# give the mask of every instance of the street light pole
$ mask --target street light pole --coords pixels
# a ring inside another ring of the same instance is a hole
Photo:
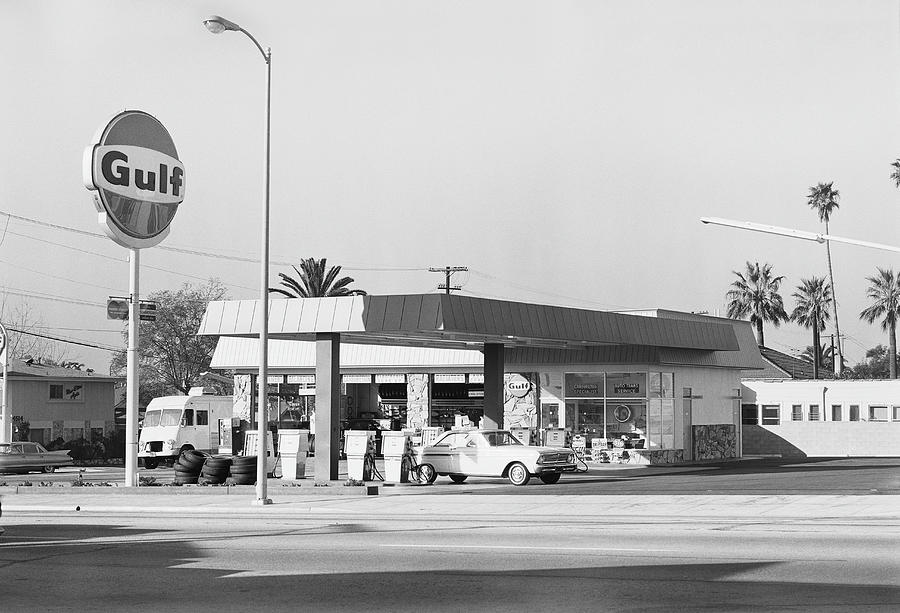
[[[267,65],[266,94],[265,194],[262,215],[260,310],[258,396],[257,427],[257,472],[255,505],[266,505],[272,502],[267,496],[267,457],[268,453],[267,432],[268,401],[267,396],[268,348],[268,317],[269,306],[268,295],[269,259],[270,142],[271,114],[271,48],[264,49],[252,35],[235,23],[213,14],[202,22],[211,33],[216,34],[226,31],[235,31],[242,32],[256,45]]]

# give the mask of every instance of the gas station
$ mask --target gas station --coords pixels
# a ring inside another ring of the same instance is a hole
[[[742,371],[762,368],[762,361],[749,323],[669,310],[610,312],[441,294],[279,299],[268,301],[269,366],[271,374],[304,376],[314,381],[315,431],[315,478],[337,480],[340,452],[342,379],[385,369],[384,353],[390,348],[406,348],[430,356],[481,355],[480,363],[464,366],[483,374],[482,428],[506,428],[504,408],[509,402],[509,376],[529,372],[535,388],[535,404],[541,407],[532,418],[534,428],[544,427],[548,415],[570,434],[596,435],[599,441],[619,432],[614,416],[647,439],[639,454],[651,462],[675,462],[702,458],[697,453],[719,453],[729,457],[740,457],[740,380]],[[209,303],[198,334],[220,338],[212,366],[250,375],[258,366],[259,300],[230,300]],[[426,358],[417,365],[407,359],[392,370],[441,371],[441,359]],[[409,413],[402,427],[415,427],[413,414]],[[343,359],[342,348],[355,359],[352,365]]]

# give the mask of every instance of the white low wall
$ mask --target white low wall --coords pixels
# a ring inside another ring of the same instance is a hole
[[[847,456],[864,457],[869,456],[900,457],[900,422],[787,422],[780,425],[743,426],[743,456],[779,454],[785,457],[840,457]]]

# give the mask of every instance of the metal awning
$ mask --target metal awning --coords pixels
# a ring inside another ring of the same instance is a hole
[[[318,333],[340,333],[342,342],[352,343],[474,349],[489,342],[511,347],[533,347],[567,349],[607,345],[647,346],[714,351],[736,351],[740,349],[732,325],[708,321],[691,321],[442,294],[362,296],[270,300],[269,337],[275,339],[313,340]],[[259,334],[259,300],[234,300],[209,302],[198,335],[253,337]]]

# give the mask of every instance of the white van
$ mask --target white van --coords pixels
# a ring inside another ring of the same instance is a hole
[[[144,467],[150,469],[156,468],[162,460],[174,460],[185,450],[191,449],[213,453],[219,452],[219,419],[231,419],[233,410],[233,400],[231,396],[218,396],[204,393],[204,387],[192,388],[187,396],[169,396],[152,399],[148,406],[143,419],[138,446],[138,457],[143,459]]]

